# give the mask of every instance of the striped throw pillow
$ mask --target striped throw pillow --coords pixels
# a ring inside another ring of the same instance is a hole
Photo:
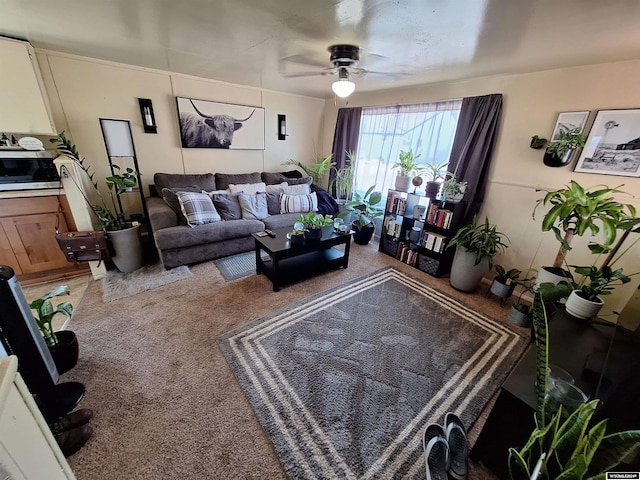
[[[181,210],[189,226],[193,227],[204,224],[218,222],[222,220],[216,209],[211,199],[207,194],[187,192],[177,192]]]
[[[293,213],[303,213],[313,211],[317,211],[318,207],[318,202],[316,193],[314,192],[307,195],[293,195],[281,194],[280,199],[280,214]]]

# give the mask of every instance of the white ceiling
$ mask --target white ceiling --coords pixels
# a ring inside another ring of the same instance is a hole
[[[330,66],[327,47],[337,43],[353,43],[363,48],[359,66],[377,71],[411,73],[408,77],[394,78],[365,76],[354,79],[359,92],[502,73],[515,73],[640,58],[640,0],[192,0],[2,0],[0,12],[0,33],[28,40],[36,47],[275,90],[329,98],[332,76],[285,78],[281,73],[319,71]]]

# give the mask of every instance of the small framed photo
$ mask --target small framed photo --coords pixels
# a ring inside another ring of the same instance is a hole
[[[583,132],[590,113],[590,111],[577,111],[575,112],[563,112],[558,115],[557,121],[550,139],[551,142],[559,140],[561,132],[565,132],[579,127],[581,133]]]
[[[574,169],[574,172],[612,175],[632,177],[640,177],[640,109],[621,109],[617,110],[598,110],[585,146]]]

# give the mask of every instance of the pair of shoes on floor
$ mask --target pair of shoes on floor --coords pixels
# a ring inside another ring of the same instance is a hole
[[[450,477],[456,480],[462,480],[466,479],[468,468],[468,453],[469,449],[464,426],[458,416],[450,412],[446,414],[444,426],[437,424],[429,424],[424,431],[423,440],[423,445],[427,480],[446,480]]]
[[[93,429],[88,423],[93,416],[93,411],[89,409],[80,409],[64,416],[49,425],[49,426],[63,454],[68,457],[75,453],[86,443],[93,433]]]

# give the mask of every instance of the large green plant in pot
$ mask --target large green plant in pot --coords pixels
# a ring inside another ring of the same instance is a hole
[[[352,226],[355,232],[354,237],[354,242],[358,244],[365,245],[369,243],[374,233],[375,229],[374,220],[383,216],[383,212],[382,208],[378,207],[382,199],[382,193],[374,190],[376,186],[372,186],[362,196],[358,192],[354,193],[353,200],[347,202],[345,211],[340,212],[339,217],[343,218],[351,214],[353,219]]]
[[[481,280],[493,267],[493,257],[500,251],[504,250],[507,246],[504,240],[508,240],[505,234],[497,230],[496,226],[491,224],[487,217],[482,224],[477,224],[477,217],[474,217],[471,223],[460,228],[449,242],[446,248],[457,247],[452,266],[450,277],[450,284],[456,289],[467,292],[475,291]]]

